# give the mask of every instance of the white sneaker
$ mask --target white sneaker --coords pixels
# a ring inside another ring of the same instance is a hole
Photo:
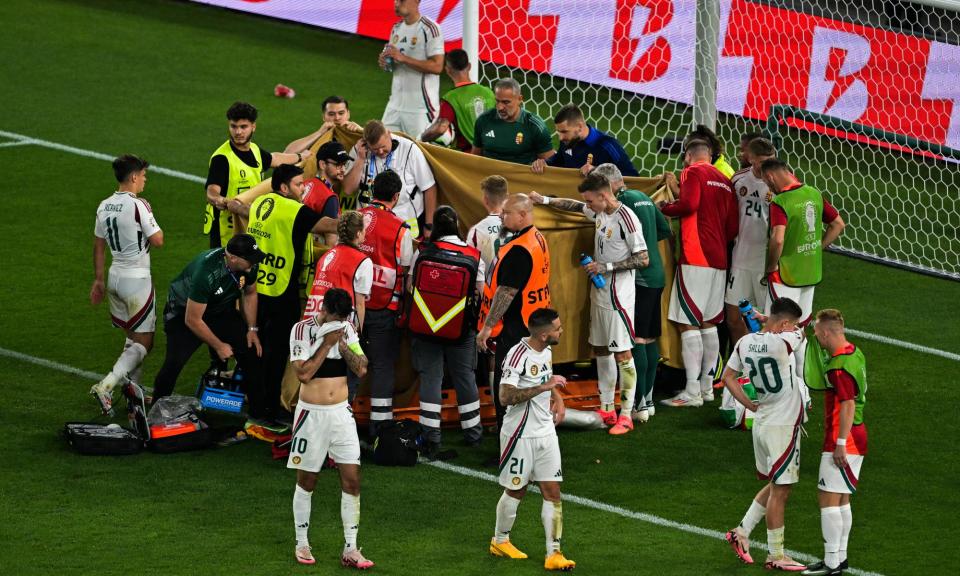
[[[661,405],[676,407],[700,407],[703,405],[703,401],[699,396],[693,397],[687,394],[686,391],[682,391],[674,397],[666,400],[661,401]]]
[[[99,404],[103,414],[112,416],[114,413],[112,407],[112,392],[113,388],[105,379],[91,387],[90,394],[93,395]]]
[[[708,391],[701,391],[701,398],[703,402],[713,402],[715,398],[712,389]]]
[[[653,417],[655,414],[656,410],[655,408],[655,404],[651,401],[647,402],[645,407],[648,413],[649,417]]]
[[[649,412],[645,405],[642,409],[632,411],[632,418],[634,422],[643,423],[647,422],[649,419]]]

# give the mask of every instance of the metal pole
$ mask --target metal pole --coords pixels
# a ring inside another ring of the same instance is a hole
[[[720,11],[719,6],[719,0],[697,0],[696,27],[696,49],[693,108],[693,121],[695,125],[701,124],[712,130],[716,130],[716,109],[717,77]]]
[[[960,0],[906,0],[913,4],[920,4],[952,11],[960,12]]]
[[[480,65],[478,56],[479,50],[479,0],[463,0],[463,27],[462,45],[464,50],[467,54],[471,64],[470,77],[471,81],[478,82]]]

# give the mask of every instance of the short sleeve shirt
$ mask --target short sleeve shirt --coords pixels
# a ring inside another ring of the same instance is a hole
[[[169,314],[185,314],[188,299],[207,306],[205,314],[217,313],[232,307],[241,296],[243,289],[248,286],[255,286],[258,268],[254,266],[249,273],[231,272],[226,265],[224,248],[218,248],[202,252],[172,281],[169,289],[167,309]]]
[[[507,122],[499,118],[495,108],[487,111],[477,117],[474,135],[474,146],[483,150],[483,156],[504,161],[528,165],[532,163],[539,155],[553,150],[551,136],[544,121],[539,116],[522,109],[517,120],[513,122]]]
[[[387,169],[393,170],[400,176],[402,183],[399,199],[392,211],[406,223],[424,213],[424,191],[435,185],[434,175],[422,151],[412,140],[393,134],[393,149],[383,158],[369,153],[365,162],[357,168],[363,170],[361,181],[371,187],[376,176]],[[355,161],[357,157],[356,147],[350,151],[351,158]]]
[[[112,258],[111,269],[142,270],[149,274],[150,266],[149,243],[147,239],[161,230],[155,219],[150,206],[147,201],[132,194],[118,191],[100,203],[96,213],[95,236],[105,240],[111,252]]]
[[[290,335],[290,361],[305,361],[310,359],[322,344],[325,336],[329,333],[343,329],[345,343],[352,348],[359,345],[359,336],[351,323],[343,321],[330,321],[322,324],[318,323],[316,315],[295,324]],[[338,346],[333,346],[326,357],[333,359],[341,359],[341,354]],[[355,347],[354,351],[362,354],[362,350]]]

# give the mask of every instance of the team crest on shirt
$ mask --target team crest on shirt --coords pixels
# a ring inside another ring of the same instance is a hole
[[[768,203],[772,202],[773,197],[773,193],[772,192],[768,190],[766,194],[766,200]]]
[[[301,457],[299,456],[294,456],[292,459],[292,463],[295,465],[299,465],[301,462]]]
[[[397,35],[393,35],[392,39],[392,43],[394,44],[398,43],[399,39],[399,36]]]
[[[522,132],[518,132],[515,138],[515,141],[517,145],[519,145],[523,142],[524,136]]]
[[[512,478],[511,483],[515,486],[519,486],[521,482],[521,478],[516,476]]]
[[[417,42],[417,37],[413,37],[410,42],[412,46],[415,46]]]
[[[539,372],[539,367],[536,365],[532,365],[530,369],[530,373],[532,376],[536,376]]]
[[[741,197],[745,197],[746,196],[748,192],[746,187],[741,187],[739,190]]]

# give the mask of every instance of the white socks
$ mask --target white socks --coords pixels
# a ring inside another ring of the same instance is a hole
[[[612,353],[605,356],[598,356],[596,359],[597,365],[599,396],[600,396],[601,410],[609,412],[615,409],[615,392],[617,381],[617,367]]]
[[[360,508],[360,495],[355,496],[341,491],[341,517],[343,526],[344,542],[345,542],[343,551],[346,553],[356,548],[358,530],[359,526]]]
[[[621,416],[625,415],[630,418],[635,399],[637,379],[637,372],[633,358],[617,363],[617,368],[619,376],[621,388]]]
[[[130,372],[129,371],[128,377],[132,382],[138,385],[141,383],[142,377],[143,364],[142,361]],[[128,348],[134,344],[134,340],[127,338],[125,342],[124,351]]]
[[[828,507],[821,509],[821,524],[824,543],[824,562],[827,567],[834,568],[838,566],[840,562],[839,553],[841,539],[843,531],[843,517],[840,507]]]
[[[847,550],[849,538],[852,526],[852,512],[850,504],[848,503],[839,507],[842,519],[842,530],[840,539],[839,554],[839,558],[840,562],[847,560]]]
[[[771,531],[768,527],[767,534],[768,546],[770,557],[774,559],[778,559],[784,557],[784,527],[780,527]]]
[[[547,556],[560,550],[560,543],[562,536],[562,503],[543,500],[541,515],[545,533],[546,553]]]
[[[135,372],[139,368],[147,354],[146,348],[142,345],[133,341],[129,346],[125,345],[122,353],[112,368],[111,373],[108,377],[103,380],[111,390],[117,384],[125,377]],[[113,378],[108,380],[109,376],[113,376]]]
[[[744,536],[749,537],[752,531],[760,521],[765,518],[766,508],[755,500],[752,500],[751,505],[741,521],[739,526],[742,530]]]
[[[713,382],[716,373],[716,369],[720,351],[719,339],[716,326],[711,327],[700,330],[703,354],[702,357],[700,383],[699,391],[702,393],[712,392]]]
[[[515,521],[520,500],[510,496],[504,491],[497,505],[496,512],[495,541],[498,543],[503,543],[509,540],[509,535]]]
[[[688,330],[681,333],[681,353],[684,364],[684,368],[686,377],[686,393],[692,397],[699,397],[700,391],[700,383],[699,383],[704,351],[700,330]]]
[[[297,484],[293,499],[293,509],[297,546],[309,546],[308,534],[311,511],[311,506],[312,492],[306,491]]]

